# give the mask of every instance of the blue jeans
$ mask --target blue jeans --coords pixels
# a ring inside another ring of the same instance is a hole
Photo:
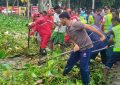
[[[110,57],[109,58],[107,64],[106,62],[106,67],[111,68],[113,65],[114,64],[118,61],[120,61],[120,52],[113,52],[113,55]]]
[[[107,57],[108,59],[112,57],[113,53],[113,47],[108,47],[107,51],[106,52]],[[112,43],[109,43],[109,46],[114,45],[113,41]]]
[[[71,52],[70,56],[67,62],[67,64],[64,70],[63,75],[68,74],[70,72],[74,65],[76,65],[77,62],[80,61],[80,70],[81,76],[83,83],[83,84],[88,85],[89,81],[89,67],[90,55],[90,51],[91,53],[90,49],[86,49],[88,50],[74,52]]]

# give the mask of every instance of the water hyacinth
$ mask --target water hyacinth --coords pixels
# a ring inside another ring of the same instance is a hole
[[[2,65],[0,61],[0,85],[23,85],[38,85],[38,83],[41,85],[82,85],[82,81],[81,80],[80,75],[78,75],[79,71],[79,68],[75,67],[68,75],[69,76],[64,76],[62,75],[64,67],[65,67],[66,61],[68,55],[63,56],[59,57],[55,57],[59,54],[60,54],[60,50],[57,46],[56,49],[52,55],[48,55],[46,60],[47,62],[42,64],[41,66],[36,65],[37,59],[41,56],[37,55],[33,56],[29,58],[29,56],[25,55],[25,58],[24,55],[26,53],[28,53],[27,42],[27,38],[28,30],[25,25],[28,23],[28,20],[19,16],[12,15],[8,16],[0,14],[0,23],[3,23],[1,24],[0,25],[0,58],[6,58],[12,56],[12,57],[14,56],[13,60],[11,59],[8,60],[9,63],[13,65],[13,67],[12,67],[8,64]],[[90,67],[91,80],[90,85],[102,85],[103,75],[101,74],[103,73],[102,71],[103,65],[98,62],[92,61]],[[31,37],[29,52],[30,53],[34,52],[35,54],[38,50],[38,45],[35,44],[34,40],[35,39]],[[16,54],[20,54],[20,57],[15,57]],[[30,62],[32,61],[33,63]],[[27,48],[27,52],[26,50]],[[48,48],[47,50],[49,50]],[[23,54],[21,53],[25,53]],[[69,49],[70,51],[70,48]]]
[[[9,32],[7,31],[3,33],[5,34],[3,35],[9,35]]]
[[[24,53],[24,48],[26,48],[28,47],[24,44],[28,44],[26,43],[27,41],[27,33],[28,35],[27,30],[28,30],[26,26],[26,24],[30,21],[28,20],[24,17],[16,15],[7,15],[9,16],[1,14],[0,15],[0,23],[3,23],[1,24],[0,25],[0,31],[1,29],[0,34],[0,38],[1,36],[0,41],[0,48],[3,48],[0,50],[5,50],[6,54],[7,54],[6,57],[8,57],[17,53],[14,52],[21,53],[22,49]]]

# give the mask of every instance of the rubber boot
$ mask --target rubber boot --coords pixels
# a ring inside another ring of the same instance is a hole
[[[47,54],[47,53],[46,49],[40,49],[39,52],[41,56],[46,56]]]
[[[39,57],[38,65],[40,65],[46,62],[45,59],[45,55],[46,57],[47,53],[45,49],[40,49],[39,52],[40,56]]]

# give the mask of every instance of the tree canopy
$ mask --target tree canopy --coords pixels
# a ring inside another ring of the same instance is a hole
[[[96,8],[106,6],[113,7],[117,8],[120,7],[120,0],[95,0],[95,6]],[[71,7],[73,8],[84,7],[82,6],[90,8],[92,5],[92,0],[70,0]],[[57,2],[62,2],[62,3],[67,5],[69,0],[50,0],[52,1],[52,5],[55,6],[57,4],[59,3]],[[0,6],[5,6],[6,4],[6,0],[0,0]],[[38,0],[30,0],[31,2],[31,4],[36,5],[38,4]],[[12,6],[15,0],[9,0],[9,5]],[[19,0],[20,7],[21,6],[25,5],[21,2],[25,1],[27,0]],[[14,4],[17,5],[17,3]]]

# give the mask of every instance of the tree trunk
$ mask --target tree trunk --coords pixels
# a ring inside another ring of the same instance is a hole
[[[52,4],[51,0],[49,0],[49,8],[52,8]]]
[[[28,0],[27,5],[27,17],[29,20],[30,14],[30,1]]]
[[[43,10],[43,5],[42,7],[43,1],[44,0],[38,0],[38,8],[39,12],[42,12]]]
[[[51,0],[38,0],[38,5],[39,3],[38,7],[40,12],[45,11],[43,10],[47,10],[47,9],[52,7],[52,3]],[[47,6],[47,1],[49,4],[49,6]]]
[[[95,9],[95,0],[92,0],[92,9]]]
[[[70,0],[67,0],[68,4],[67,5],[68,8],[70,8]]]
[[[14,0],[13,6],[14,8],[15,4],[16,0]]]
[[[6,0],[6,13],[8,16],[8,8],[9,0]]]
[[[17,0],[18,12],[18,16],[19,14],[19,0]]]
[[[43,7],[45,7],[44,4],[45,6],[44,1],[46,0],[38,0],[38,7],[40,12],[44,11],[45,8]]]

